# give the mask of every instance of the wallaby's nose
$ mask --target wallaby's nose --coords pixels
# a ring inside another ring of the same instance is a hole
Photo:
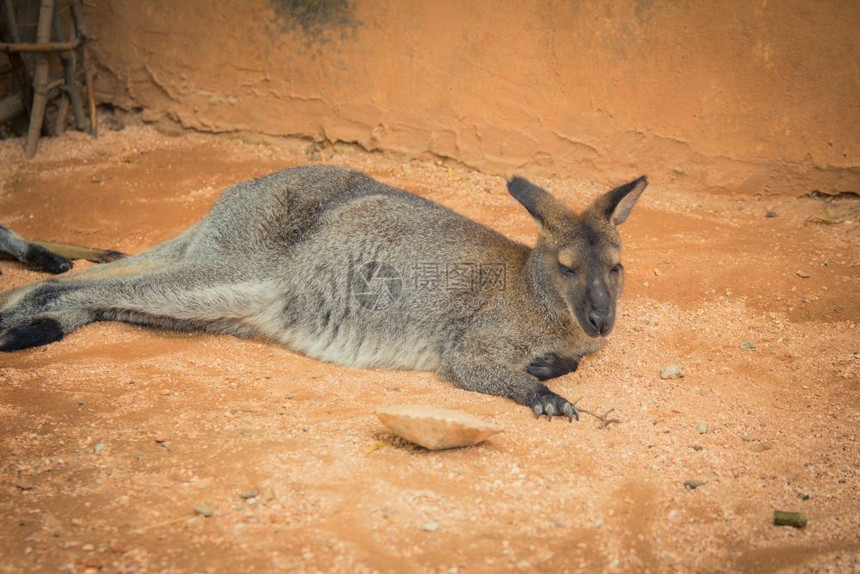
[[[591,310],[588,315],[589,322],[600,335],[604,335],[608,333],[611,327],[610,317],[608,312],[606,312],[595,310]]]

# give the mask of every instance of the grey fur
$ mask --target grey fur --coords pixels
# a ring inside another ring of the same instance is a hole
[[[539,381],[574,370],[582,357],[598,350],[614,324],[616,302],[623,284],[617,223],[624,221],[647,183],[644,177],[601,196],[581,214],[575,214],[550,194],[519,177],[508,182],[509,190],[541,224],[537,246],[530,249],[431,201],[379,183],[363,173],[341,168],[317,166],[290,169],[229,187],[205,218],[175,238],[143,254],[0,294],[0,350],[12,350],[46,343],[91,321],[112,320],[184,330],[200,330],[273,340],[305,355],[338,364],[359,367],[433,371],[464,389],[506,397],[530,407],[538,415],[575,417],[575,408]],[[39,329],[49,331],[40,342]]]

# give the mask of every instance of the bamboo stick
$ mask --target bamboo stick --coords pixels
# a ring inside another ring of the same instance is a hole
[[[65,52],[77,49],[81,43],[76,40],[71,42],[50,42],[42,44],[38,43],[0,43],[0,53],[38,53]]]
[[[67,93],[62,93],[59,99],[59,103],[57,109],[57,114],[51,132],[52,136],[62,136],[66,129],[67,119],[70,106],[70,100]]]
[[[12,0],[4,0],[4,20],[7,22],[9,34],[13,42],[20,44],[21,40],[20,33],[17,24],[17,20],[12,2]]]
[[[49,67],[47,53],[38,53],[34,79],[35,88],[34,93],[33,106],[31,111],[30,122],[26,141],[25,154],[27,158],[32,158],[36,152],[46,109],[48,92],[48,79]],[[50,43],[51,26],[54,4],[54,0],[41,0],[40,12],[37,30],[37,43]]]
[[[23,58],[19,53],[9,53],[8,57],[13,68],[20,90],[19,96],[23,106],[28,116],[31,112],[33,96],[32,87],[32,83]],[[13,5],[11,0],[3,0],[3,21],[0,21],[0,31],[4,27],[1,25],[5,22],[9,38],[15,43],[21,44],[21,38]]]
[[[86,118],[83,109],[83,104],[79,84],[77,80],[75,66],[75,59],[72,52],[60,51],[59,56],[64,70],[65,84],[65,88],[68,95],[77,128],[82,131],[86,131]],[[65,42],[66,37],[61,25],[59,9],[55,9],[52,19],[52,26],[55,39],[59,42]],[[79,40],[75,39],[74,43],[79,45]]]
[[[78,36],[82,42],[83,63],[87,88],[88,103],[90,118],[90,133],[97,138],[97,125],[96,106],[93,79],[93,74],[91,58],[89,47],[89,39],[85,24],[80,0],[69,0],[72,17],[78,32]]]

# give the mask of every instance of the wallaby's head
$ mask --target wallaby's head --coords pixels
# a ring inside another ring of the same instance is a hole
[[[508,190],[541,225],[538,242],[531,255],[530,270],[533,282],[554,302],[563,304],[589,337],[602,337],[608,335],[614,325],[616,304],[623,285],[623,268],[620,261],[620,239],[616,227],[626,220],[637,200],[647,185],[647,178],[643,176],[599,197],[581,213],[575,213],[543,189],[520,177],[515,177],[508,182]]]

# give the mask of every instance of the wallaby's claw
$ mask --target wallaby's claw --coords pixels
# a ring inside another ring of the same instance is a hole
[[[548,421],[551,421],[553,416],[566,416],[571,424],[574,418],[579,421],[579,414],[574,405],[562,397],[553,393],[547,389],[536,396],[532,405],[532,409],[538,419],[545,413]]]
[[[573,404],[566,402],[563,408],[563,413],[567,415],[570,423],[575,417],[578,422],[579,418],[579,414],[577,410]]]

